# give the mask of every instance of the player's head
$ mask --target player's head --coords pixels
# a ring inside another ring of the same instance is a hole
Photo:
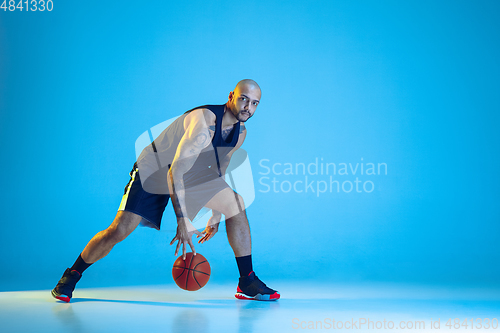
[[[252,117],[260,101],[261,95],[261,91],[259,85],[254,81],[250,79],[246,79],[239,82],[238,83],[235,88],[232,92],[230,92],[227,105],[228,107],[236,118],[238,120],[242,122],[246,122],[250,117]]]

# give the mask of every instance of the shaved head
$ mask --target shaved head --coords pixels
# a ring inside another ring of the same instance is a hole
[[[238,82],[235,88],[229,95],[228,101],[226,105],[231,112],[238,121],[245,122],[251,117],[252,117],[260,101],[261,95],[261,90],[258,84],[253,80],[249,79],[245,79]]]
[[[234,90],[234,91],[239,90],[237,91],[248,90],[253,90],[258,91],[259,95],[259,99],[260,99],[261,91],[260,87],[254,80],[250,79],[245,79],[238,82]]]

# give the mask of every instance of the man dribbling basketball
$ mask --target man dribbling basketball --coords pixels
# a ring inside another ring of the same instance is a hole
[[[253,116],[261,98],[261,89],[254,80],[241,80],[229,95],[228,102],[223,105],[208,105],[189,110],[171,124],[148,146],[142,152],[130,173],[131,178],[125,189],[125,193],[114,221],[108,228],[96,234],[89,242],[71,268],[67,268],[63,276],[52,291],[52,295],[57,299],[69,302],[76,284],[89,266],[107,255],[115,245],[125,239],[141,222],[159,229],[164,210],[170,197],[177,217],[177,233],[170,244],[177,242],[175,253],[177,255],[181,246],[184,259],[188,244],[196,255],[192,239],[193,233],[200,237],[199,244],[207,241],[217,233],[222,214],[225,215],[228,240],[235,254],[240,276],[235,297],[241,299],[276,300],[281,297],[278,292],[267,287],[255,274],[252,267],[250,230],[242,197],[231,189],[223,179],[232,155],[242,144],[246,136],[245,122]],[[190,223],[202,207],[212,208],[212,216],[202,234]]]

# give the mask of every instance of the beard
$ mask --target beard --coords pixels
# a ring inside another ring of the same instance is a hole
[[[236,116],[237,120],[241,122],[245,122],[253,116],[248,112],[246,111],[239,111]]]

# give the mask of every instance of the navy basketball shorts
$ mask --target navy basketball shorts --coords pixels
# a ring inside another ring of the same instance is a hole
[[[170,198],[170,194],[156,194],[150,193],[144,190],[140,177],[140,173],[136,163],[130,173],[130,179],[128,183],[125,187],[124,194],[118,210],[132,212],[144,218],[141,224],[153,227],[159,230],[163,214]],[[186,174],[184,178],[186,210],[187,208],[188,218],[192,221],[203,207],[218,193],[226,188],[230,188],[223,178],[219,176],[215,169],[207,168]]]

